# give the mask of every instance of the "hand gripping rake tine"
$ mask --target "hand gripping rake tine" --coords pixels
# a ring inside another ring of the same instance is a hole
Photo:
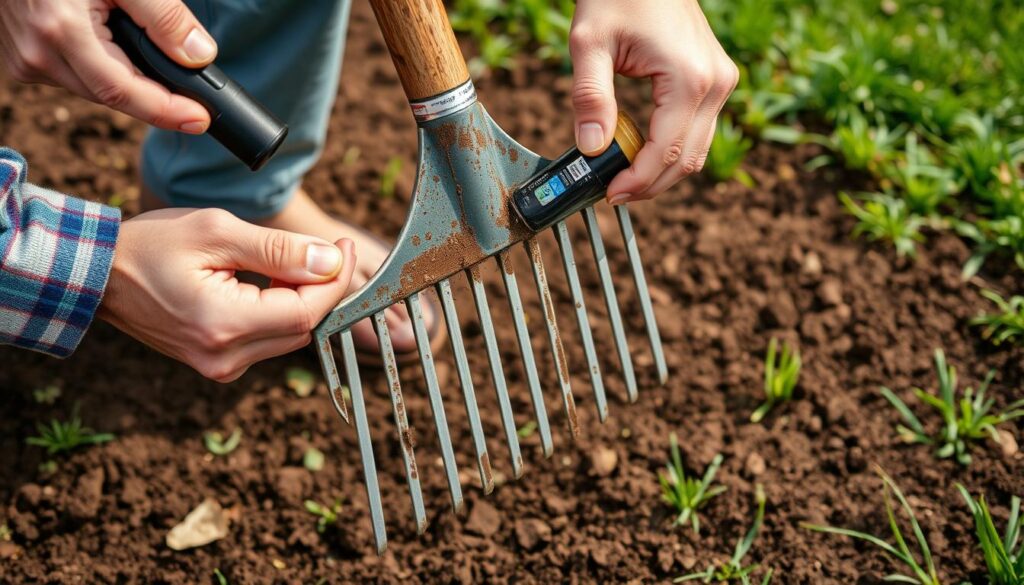
[[[350,330],[341,332],[341,343],[344,363],[351,396],[359,449],[363,466],[364,478],[368,496],[371,518],[378,556],[383,553],[387,545],[387,538],[382,504],[364,399],[353,340]]]
[[[660,384],[664,385],[668,377],[667,367],[657,323],[652,304],[629,212],[627,206],[623,204],[614,207],[623,237],[635,283],[655,363]]]
[[[567,361],[557,325],[556,310],[552,301],[539,244],[535,237],[527,240],[524,245],[531,262],[538,294],[541,300],[553,359],[561,390],[571,436],[575,438],[579,436],[579,427],[569,378]]]
[[[459,322],[449,280],[445,279],[436,284],[436,290],[441,301],[448,332],[463,392],[466,411],[473,438],[481,482],[485,494],[491,493],[494,487],[493,476],[476,398],[470,369],[463,341]]]
[[[615,343],[626,384],[629,402],[635,402],[637,398],[637,386],[631,358],[612,279],[606,252],[594,209],[590,207],[583,210],[583,215],[596,262]]]
[[[428,335],[424,321],[418,293],[412,293],[405,302],[412,319],[414,333],[427,386],[430,404],[433,415],[445,470],[453,509],[455,513],[461,512],[463,504],[463,496],[453,449],[446,419],[443,402],[438,383]]]
[[[397,366],[384,311],[374,314],[374,327],[379,340],[380,351],[390,392],[395,423],[399,433],[399,438],[411,501],[418,534],[423,534],[427,525],[422,493],[414,451],[414,437],[409,426],[398,374]]]
[[[516,279],[507,250],[498,253],[497,261],[503,278],[516,332],[531,397],[535,413],[544,456],[549,458],[553,452],[553,447],[549,424],[535,361],[529,332],[525,322],[525,316]]]
[[[572,298],[575,305],[575,313],[589,369],[590,377],[599,419],[603,422],[607,419],[608,411],[606,396],[590,325],[581,286],[576,268],[571,239],[565,221],[560,221],[552,228],[559,246],[563,265],[570,288]]]
[[[513,416],[497,343],[485,290],[478,266],[473,266],[466,271],[468,279],[471,285],[479,320],[483,334],[496,394],[499,405],[503,427],[505,433],[513,468],[513,476],[517,479],[521,477],[523,472],[523,463],[518,440],[517,430]]]

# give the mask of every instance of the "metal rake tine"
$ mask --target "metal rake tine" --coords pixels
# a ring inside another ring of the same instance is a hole
[[[637,398],[637,386],[627,339],[625,334],[607,257],[594,208],[590,207],[583,210],[583,215],[596,262],[615,343],[627,389],[628,398],[630,402],[635,402]]]
[[[409,426],[398,373],[397,364],[391,341],[385,314],[382,310],[374,315],[374,327],[379,340],[379,346],[389,387],[395,422],[398,429],[403,460],[418,534],[422,534],[427,526],[424,504],[414,450],[414,438]]]
[[[317,345],[317,349],[323,372],[324,377],[327,381],[329,393],[334,407],[337,412],[346,423],[351,424],[348,414],[347,407],[341,389],[341,383],[333,353],[330,341],[329,336],[324,336]]]
[[[381,498],[365,405],[354,345],[351,332],[347,330],[341,333],[341,343],[344,363],[352,401],[354,419],[369,502],[371,518],[378,555],[382,555],[387,545],[387,538]]]
[[[463,496],[453,449],[445,414],[443,402],[438,383],[429,339],[423,317],[418,293],[412,293],[405,301],[411,315],[414,333],[427,386],[430,404],[433,415],[445,470],[453,509],[456,514],[462,511],[463,503]]]
[[[483,281],[479,271],[479,266],[475,265],[466,270],[467,277],[472,288],[476,309],[483,334],[496,394],[499,405],[503,427],[505,433],[513,468],[513,476],[517,479],[521,477],[523,472],[523,463],[518,438],[517,430],[513,416],[497,343]]]
[[[565,221],[560,221],[552,228],[559,246],[563,265],[575,306],[575,312],[587,362],[596,405],[600,419],[603,423],[607,419],[608,411],[606,396],[590,325],[581,286],[576,268],[571,239]]]
[[[550,429],[531,342],[530,335],[525,322],[525,314],[522,304],[516,279],[507,250],[498,253],[497,260],[503,279],[523,362],[542,446],[542,450],[545,457],[550,457],[553,452],[553,447]]]
[[[493,476],[476,398],[470,369],[462,338],[460,326],[449,280],[445,279],[436,284],[436,289],[441,302],[460,381],[463,391],[465,406],[473,439],[481,482],[485,494],[491,493],[494,487]]]
[[[538,294],[541,300],[550,344],[566,412],[571,436],[575,438],[579,436],[579,428],[573,394],[571,388],[566,357],[558,328],[555,308],[552,301],[538,240],[534,237],[524,241],[524,246],[530,259]]]
[[[657,371],[660,384],[664,385],[668,377],[668,371],[657,323],[646,279],[629,212],[626,204],[615,206],[616,214],[624,240],[638,295]]]

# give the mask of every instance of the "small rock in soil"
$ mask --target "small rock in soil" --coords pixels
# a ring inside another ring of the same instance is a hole
[[[591,452],[591,462],[593,471],[597,476],[606,477],[610,475],[616,467],[618,459],[617,452],[604,446],[598,446]]]
[[[550,526],[540,519],[532,518],[517,520],[515,524],[515,533],[518,544],[525,550],[532,550],[542,543],[546,543],[550,541],[552,533]]]
[[[1018,444],[1012,433],[1004,429],[998,430],[999,438],[999,445],[1004,456],[1009,457],[1013,457],[1018,452],[1019,448]]]
[[[674,556],[672,550],[666,547],[664,547],[659,549],[657,557],[660,569],[664,572],[668,572],[674,564]]]
[[[591,559],[598,565],[602,567],[606,567],[610,565],[609,551],[607,546],[603,543],[597,543],[591,548],[590,553]]]
[[[747,474],[752,477],[756,477],[762,475],[766,470],[766,464],[762,456],[755,452],[751,452],[746,460],[744,469]]]
[[[802,273],[808,276],[817,277],[821,275],[822,271],[822,266],[820,258],[816,252],[810,251],[805,255],[801,269]]]
[[[816,293],[820,301],[827,306],[838,306],[842,304],[843,300],[841,284],[838,279],[832,278],[826,278],[819,286]]]
[[[562,497],[559,494],[551,493],[545,497],[545,505],[552,514],[561,515],[567,514],[575,509],[575,503]]]
[[[867,459],[862,448],[858,446],[854,446],[849,449],[846,456],[846,464],[849,471],[856,472],[862,471],[867,468]]]
[[[166,538],[166,543],[169,548],[179,551],[190,548],[202,546],[223,538],[228,534],[228,519],[219,503],[211,498],[206,498],[203,502],[188,514],[182,522],[171,529]]]
[[[465,530],[482,536],[489,537],[495,534],[500,528],[501,519],[500,512],[485,500],[479,500],[474,504],[465,526]]]

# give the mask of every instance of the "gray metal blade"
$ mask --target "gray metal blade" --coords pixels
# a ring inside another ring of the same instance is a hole
[[[387,545],[387,538],[381,498],[363,393],[351,331],[347,330],[340,333],[344,364],[352,401],[353,413],[369,503],[371,518],[378,556],[384,553]]]
[[[629,401],[634,402],[637,398],[637,386],[631,358],[612,279],[606,252],[594,209],[590,207],[583,210],[583,215],[596,262],[615,343],[625,382]]]
[[[499,253],[497,259],[500,271],[506,288],[507,296],[519,345],[535,415],[542,446],[542,450],[545,457],[550,457],[553,452],[553,446],[547,414],[535,361],[529,332],[526,325],[524,312],[515,275],[508,254],[507,250]]]
[[[427,523],[419,475],[414,452],[415,439],[409,426],[399,378],[397,365],[384,312],[374,314],[374,327],[379,340],[379,346],[392,402],[394,419],[398,431],[404,466],[418,534],[422,534],[427,527]]]
[[[429,339],[423,317],[418,293],[413,293],[405,301],[412,320],[413,329],[427,386],[429,399],[448,483],[449,491],[454,512],[460,513],[463,506],[463,496],[453,449],[445,414],[443,402],[438,383]]]
[[[501,417],[513,468],[513,476],[517,479],[521,477],[523,472],[523,463],[518,438],[517,430],[513,416],[509,397],[484,285],[477,264],[465,271],[473,292],[475,304],[487,351],[494,386],[501,413]]]
[[[318,341],[317,346],[317,350],[322,368],[324,377],[327,382],[329,394],[332,400],[332,403],[336,411],[346,423],[351,424],[348,414],[347,407],[342,391],[342,386],[338,372],[336,362],[334,358],[329,335],[323,335]]]
[[[478,407],[470,368],[462,338],[461,330],[449,280],[445,278],[435,286],[441,302],[458,373],[463,392],[465,407],[473,439],[481,482],[485,494],[491,493],[494,487],[493,476]]]
[[[660,384],[664,385],[668,377],[668,372],[659,331],[646,279],[629,212],[627,206],[623,204],[614,207],[623,237],[638,295]]]
[[[596,406],[599,414],[599,419],[603,422],[607,419],[608,411],[606,396],[583,294],[576,268],[571,239],[565,221],[560,221],[552,228],[559,246],[563,265],[575,306],[575,312],[587,362]]]
[[[575,438],[579,436],[579,428],[574,400],[570,382],[568,365],[557,323],[556,310],[552,301],[538,240],[534,237],[523,243],[531,262],[538,295],[541,301],[553,359],[561,390],[571,436]]]

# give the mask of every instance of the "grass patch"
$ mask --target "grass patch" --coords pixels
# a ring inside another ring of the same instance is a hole
[[[671,458],[666,467],[666,473],[658,476],[662,491],[662,500],[672,506],[677,513],[673,525],[685,525],[689,523],[696,534],[700,532],[700,523],[697,511],[718,495],[726,491],[726,486],[712,484],[724,458],[717,453],[701,478],[688,477],[682,462],[676,434],[672,433],[670,437],[670,448]]]

